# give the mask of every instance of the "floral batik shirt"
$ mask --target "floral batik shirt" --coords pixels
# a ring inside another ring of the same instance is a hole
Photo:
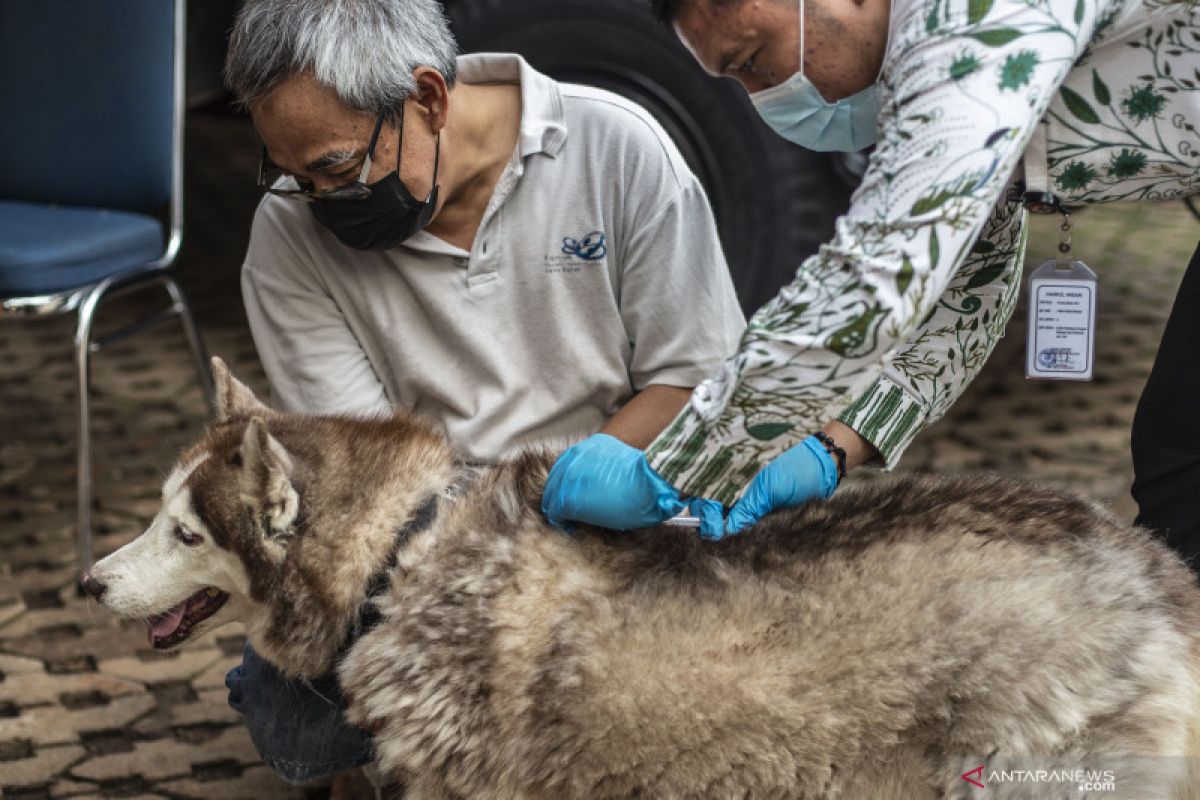
[[[986,361],[1016,305],[1025,241],[1025,214],[1015,182],[1024,151],[1037,129],[1044,140],[1050,188],[1068,204],[1177,197],[1200,191],[1200,11],[1196,3],[1153,0],[893,0],[890,39],[880,80],[878,143],[848,213],[838,221],[835,238],[802,264],[793,282],[753,316],[738,349],[716,376],[697,387],[688,405],[647,451],[651,466],[685,494],[731,502],[766,462],[836,416],[874,445],[890,468],[919,430],[942,416]]]

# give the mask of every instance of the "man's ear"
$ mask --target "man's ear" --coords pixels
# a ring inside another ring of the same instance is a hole
[[[420,66],[413,70],[413,77],[417,87],[416,94],[417,105],[425,118],[432,134],[443,130],[447,122],[449,99],[449,90],[445,78],[436,70],[430,67]]]
[[[224,362],[218,357],[213,357],[211,361],[213,378],[217,397],[216,408],[217,422],[221,423],[236,419],[242,419],[256,415],[266,417],[271,415],[272,411],[257,398],[251,389],[233,376]]]
[[[242,466],[239,487],[241,500],[254,511],[257,518],[266,522],[268,536],[277,537],[288,533],[297,519],[299,508],[299,497],[291,482],[293,463],[287,451],[269,432],[263,418],[256,416],[250,419],[245,431],[241,448]]]

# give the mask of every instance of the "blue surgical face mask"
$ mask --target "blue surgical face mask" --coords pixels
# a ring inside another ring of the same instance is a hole
[[[875,143],[878,111],[877,83],[849,97],[830,103],[825,100],[817,89],[803,74],[804,40],[804,0],[800,0],[800,67],[796,74],[780,85],[751,94],[751,100],[762,119],[780,136],[794,143],[815,151],[857,151]]]

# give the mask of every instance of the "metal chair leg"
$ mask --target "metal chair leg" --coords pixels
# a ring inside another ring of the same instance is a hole
[[[189,344],[209,413],[215,413],[215,391],[204,345],[184,294],[171,275],[157,274],[148,279],[161,283],[170,296],[172,304],[169,309],[106,337],[93,341],[92,331],[95,313],[101,301],[111,289],[114,295],[144,287],[146,283],[114,285],[111,280],[102,282],[89,291],[79,305],[75,345],[79,438],[77,459],[77,538],[78,558],[81,571],[89,569],[94,560],[92,517],[92,476],[90,413],[90,354],[107,344],[111,344],[148,327],[152,327],[173,314],[179,317]]]
[[[106,281],[90,291],[79,306],[77,327],[74,343],[77,380],[78,436],[77,467],[77,548],[79,565],[81,572],[87,571],[93,563],[92,494],[92,474],[90,428],[90,368],[91,334],[96,309],[108,285]]]
[[[207,353],[185,296],[173,278],[169,276],[163,276],[164,285],[171,297],[173,306],[180,318],[192,353],[210,417],[216,413],[216,396]]]

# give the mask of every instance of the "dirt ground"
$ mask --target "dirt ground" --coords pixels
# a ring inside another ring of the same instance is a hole
[[[0,563],[0,795],[7,798],[129,797],[272,798],[322,796],[322,790],[289,788],[261,766],[236,714],[226,704],[222,675],[238,661],[244,636],[231,626],[166,657],[148,650],[144,625],[123,625],[77,596],[74,539],[74,409],[71,319],[0,320]],[[1184,267],[1200,237],[1200,226],[1181,203],[1090,210],[1076,216],[1076,254],[1100,272],[1097,378],[1089,384],[1027,382],[1023,377],[1024,307],[983,373],[949,415],[913,444],[902,470],[991,470],[1078,490],[1133,518],[1128,437],[1132,415]],[[159,485],[179,449],[200,432],[205,411],[181,334],[169,327],[104,351],[96,360],[94,430],[98,554],[109,552],[139,533],[157,510]],[[257,390],[266,390],[239,304],[237,271],[255,201],[253,184],[257,153],[244,121],[209,116],[189,127],[188,217],[180,269],[211,353],[220,355]],[[1055,252],[1057,220],[1040,219],[1035,222],[1028,263],[1034,267]],[[141,301],[116,302],[106,318],[117,319]]]

